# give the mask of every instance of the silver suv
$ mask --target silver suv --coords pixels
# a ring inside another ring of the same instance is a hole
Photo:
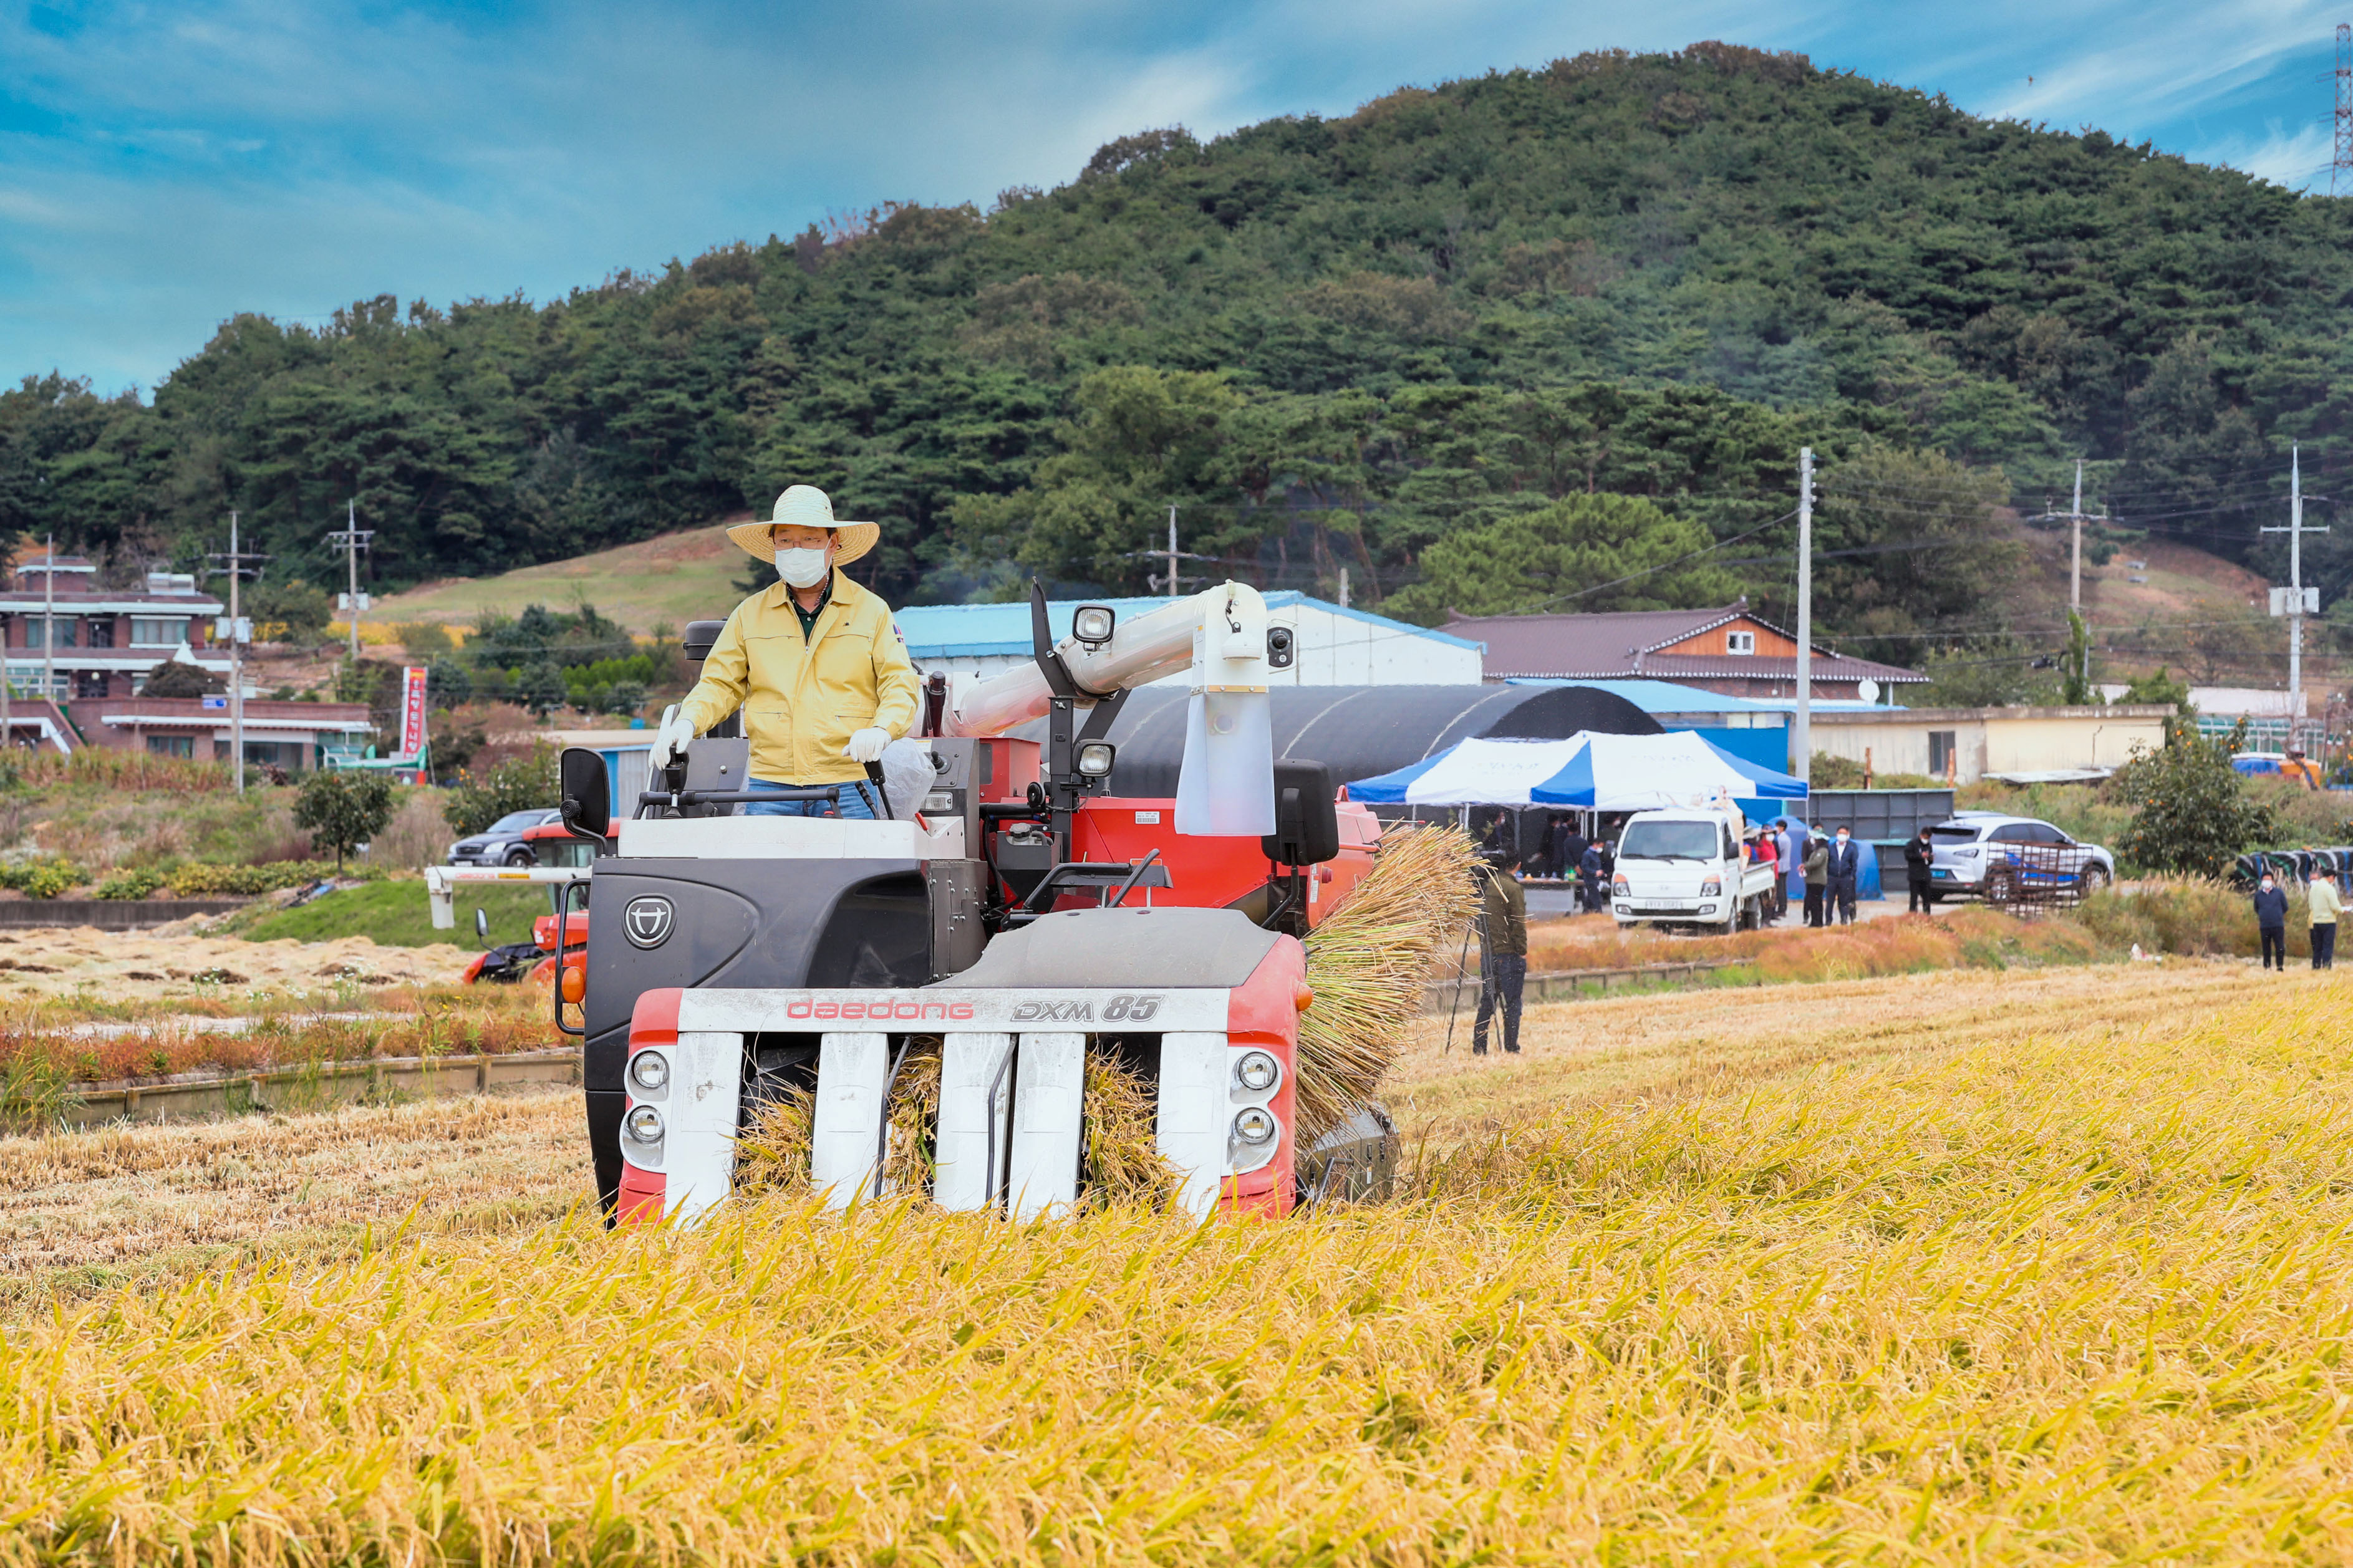
[[[2050,889],[2067,897],[2084,897],[2110,886],[2115,877],[2114,857],[2104,846],[2081,844],[2048,822],[1990,812],[1967,811],[1931,829],[1931,901],[1948,894],[1976,894],[1993,903],[2008,903],[2024,891]]]

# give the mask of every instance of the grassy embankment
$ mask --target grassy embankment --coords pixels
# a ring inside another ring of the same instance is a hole
[[[1375,1562],[1589,1560],[2314,1561],[2353,1552],[2353,1381],[2337,1352],[2353,1321],[2353,1199],[2339,1178],[2353,1035],[2328,980],[2200,970],[1959,975],[1809,986],[1766,1010],[1734,998],[1631,999],[1537,1008],[1525,1060],[1472,1063],[1424,1038],[1391,1097],[1422,1155],[1406,1201],[1265,1225],[1192,1225],[1134,1208],[1021,1227],[892,1205],[843,1218],[775,1201],[694,1232],[611,1235],[567,1207],[586,1186],[573,1096],[0,1142],[10,1294],[0,1368],[0,1519],[20,1555],[507,1560]]]

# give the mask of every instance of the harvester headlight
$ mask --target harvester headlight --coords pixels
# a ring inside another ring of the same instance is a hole
[[[1278,1125],[1273,1116],[1265,1110],[1253,1107],[1241,1111],[1233,1121],[1233,1133],[1241,1142],[1253,1146],[1264,1146],[1276,1136]]]
[[[1075,764],[1077,772],[1082,776],[1090,778],[1106,777],[1113,770],[1116,749],[1110,742],[1087,742],[1078,748]]]
[[[1281,1070],[1278,1060],[1268,1052],[1254,1050],[1243,1055],[1237,1063],[1235,1072],[1237,1081],[1245,1091],[1254,1093],[1262,1092],[1272,1088],[1280,1081]]]
[[[630,1076],[636,1086],[648,1090],[660,1090],[666,1087],[670,1076],[666,1057],[659,1051],[649,1050],[639,1053],[631,1060]]]
[[[650,1106],[639,1106],[629,1112],[625,1123],[628,1133],[635,1141],[641,1143],[653,1143],[661,1141],[664,1131],[664,1123],[659,1110]]]
[[[1073,636],[1081,642],[1091,646],[1099,645],[1110,639],[1115,625],[1116,612],[1109,606],[1099,605],[1083,605],[1075,611],[1073,617]]]

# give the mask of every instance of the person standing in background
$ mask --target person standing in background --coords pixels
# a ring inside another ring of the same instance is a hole
[[[1472,1055],[1486,1055],[1489,1023],[1500,1005],[1503,1014],[1502,1038],[1505,1053],[1519,1054],[1518,1037],[1527,957],[1526,908],[1525,891],[1514,872],[1520,862],[1516,852],[1507,849],[1493,857],[1475,872],[1482,897],[1481,933],[1482,986],[1472,1035]]]
[[[2278,887],[2274,876],[2267,869],[2262,877],[2259,888],[2253,900],[2253,909],[2258,922],[2263,967],[2267,970],[2276,967],[2284,973],[2285,954],[2284,928],[2287,902],[2285,892]]]
[[[1782,826],[1780,843],[1780,864],[1784,875],[1778,892],[1782,912],[1786,917],[1792,897],[1802,901],[1804,886],[1801,860],[1806,836],[1800,825],[1786,821]]]
[[[2328,875],[2315,875],[2306,885],[2312,969],[2322,970],[2333,968],[2334,942],[2343,905],[2334,881]]]
[[[1922,826],[1913,839],[1907,842],[1905,847],[1908,897],[1906,912],[1932,913],[1929,893],[1932,879],[1933,850],[1930,827]]]
[[[1821,928],[1825,923],[1825,896],[1830,883],[1828,846],[1826,840],[1809,831],[1802,858],[1804,883],[1804,924],[1810,928]]]
[[[1859,847],[1852,842],[1849,827],[1841,824],[1828,854],[1827,866],[1831,898],[1834,901],[1838,923],[1850,926],[1854,922],[1859,875]]]
[[[1601,842],[1598,837],[1586,845],[1579,860],[1579,871],[1588,912],[1601,912],[1607,910],[1606,891],[1602,884],[1603,858]]]

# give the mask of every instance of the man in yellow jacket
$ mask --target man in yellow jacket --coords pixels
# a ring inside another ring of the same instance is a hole
[[[866,783],[866,767],[913,724],[919,683],[887,604],[838,569],[871,551],[881,531],[873,521],[837,521],[825,491],[796,485],[778,497],[771,521],[735,525],[726,531],[736,545],[777,567],[780,583],[743,601],[732,613],[703,664],[701,679],[683,702],[667,712],[652,751],[657,768],[682,753],[686,742],[741,707],[750,747],[750,790]],[[826,802],[782,801],[744,805],[743,815],[831,815]],[[842,816],[872,816],[863,792],[844,787],[839,799]]]

